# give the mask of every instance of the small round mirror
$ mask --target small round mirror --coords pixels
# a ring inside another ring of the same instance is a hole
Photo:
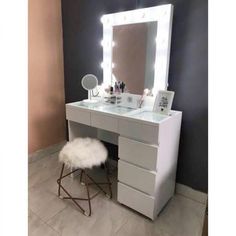
[[[81,82],[82,86],[84,89],[90,91],[88,90],[92,90],[97,87],[98,83],[98,80],[96,76],[91,74],[88,74],[83,77]]]
[[[92,74],[88,74],[84,76],[81,81],[82,87],[86,90],[88,90],[88,99],[83,100],[83,102],[90,103],[94,103],[98,102],[96,100],[92,100],[91,98],[91,94],[92,90],[96,88],[98,84],[98,80],[96,76]]]

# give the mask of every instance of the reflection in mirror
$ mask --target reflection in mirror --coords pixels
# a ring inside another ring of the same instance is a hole
[[[122,81],[126,84],[126,88],[130,93],[135,94],[142,94],[144,89],[147,88],[152,89],[154,84],[154,69],[156,50],[156,40],[155,42],[157,31],[157,21],[151,22],[132,24],[113,26],[113,41],[115,45],[112,52],[112,61],[114,65],[112,69],[112,75],[113,79],[118,81]],[[116,81],[112,81],[112,85],[113,83]]]

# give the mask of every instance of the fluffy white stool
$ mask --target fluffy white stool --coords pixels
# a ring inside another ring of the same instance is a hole
[[[100,141],[96,139],[86,138],[77,138],[72,141],[67,143],[62,149],[59,154],[59,161],[62,162],[62,167],[60,176],[57,181],[58,185],[58,196],[63,199],[69,199],[73,201],[80,209],[84,215],[89,216],[91,215],[91,199],[95,197],[98,193],[91,197],[89,193],[89,185],[94,184],[102,191],[107,197],[112,198],[111,183],[109,179],[108,172],[107,164],[106,162],[108,153],[106,148]],[[80,183],[86,186],[87,194],[88,198],[83,198],[73,197],[65,188],[61,183],[62,179],[79,170],[81,170],[80,177]],[[90,169],[95,166],[99,166],[103,163],[106,171],[106,176],[107,182],[103,183],[99,183],[95,182],[93,178],[86,173],[86,169]],[[89,212],[85,211],[77,202],[79,200],[84,200],[88,201],[89,208]],[[100,185],[104,185],[104,184],[109,186],[109,190],[110,194],[106,193]],[[73,170],[63,176],[63,173],[65,166]],[[66,193],[68,197],[61,197],[61,189]],[[82,181],[83,177],[83,173],[86,177],[84,182]],[[93,182],[88,183],[87,179],[89,179]]]

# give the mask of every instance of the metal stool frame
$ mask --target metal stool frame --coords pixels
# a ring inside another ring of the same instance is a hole
[[[69,199],[73,201],[77,207],[81,210],[83,214],[87,216],[91,216],[91,200],[95,197],[101,192],[103,192],[106,196],[107,197],[111,199],[112,197],[112,193],[111,184],[112,184],[109,178],[109,171],[107,163],[104,164],[104,170],[105,168],[107,182],[98,183],[90,176],[86,173],[86,169],[84,169],[78,168],[63,176],[63,174],[65,165],[63,162],[59,179],[57,179],[58,187],[58,197],[60,197],[62,199]],[[63,178],[64,178],[79,170],[81,170],[80,177],[80,183],[81,185],[85,185],[87,193],[88,198],[80,198],[71,196],[71,195],[65,188],[62,184],[61,182]],[[96,185],[99,189],[99,191],[92,196],[90,196],[89,187],[89,185]],[[88,213],[83,207],[81,207],[77,201],[77,200],[88,201],[89,211]],[[108,185],[110,194],[109,194],[99,185]],[[62,197],[61,194],[61,189],[65,192],[68,197]],[[84,183],[83,181],[83,175],[85,175],[87,178],[86,177]],[[88,182],[87,179],[89,179],[93,182]]]

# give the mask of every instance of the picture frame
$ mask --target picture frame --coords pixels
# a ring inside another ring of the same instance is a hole
[[[170,114],[171,109],[175,92],[174,91],[160,90],[159,90],[154,102],[153,111],[161,114],[168,115]]]

